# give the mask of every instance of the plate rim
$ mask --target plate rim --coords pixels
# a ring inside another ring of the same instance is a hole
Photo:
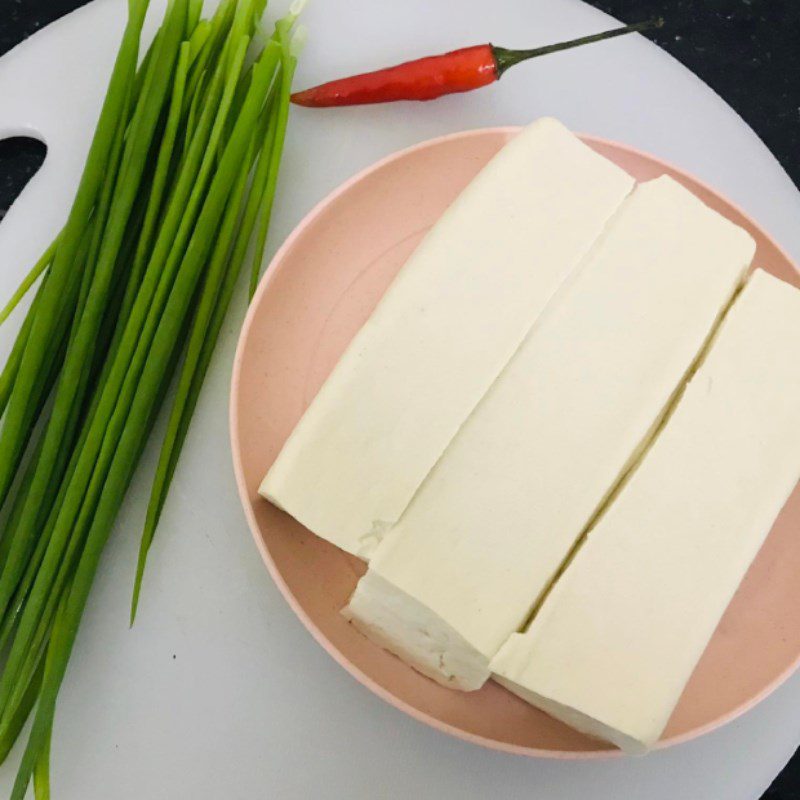
[[[329,192],[303,216],[272,257],[250,302],[237,339],[229,390],[229,433],[233,466],[238,495],[252,536],[267,570],[287,603],[319,645],[342,667],[359,682],[387,703],[430,727],[472,744],[511,754],[559,760],[604,760],[626,757],[623,752],[613,748],[591,751],[551,750],[507,743],[469,732],[441,720],[411,705],[387,690],[354,664],[326,637],[300,604],[285,581],[261,535],[247,490],[237,432],[239,424],[238,397],[245,345],[260,301],[281,269],[286,254],[321,213],[352,187],[381,169],[418,151],[454,140],[491,135],[514,135],[524,126],[486,126],[459,131],[431,138],[393,152],[357,172]],[[626,151],[636,157],[645,159],[689,181],[723,200],[751,226],[759,230],[799,277],[800,268],[780,244],[749,214],[712,185],[666,160],[633,146],[591,134],[575,133],[584,143]],[[661,750],[698,738],[731,722],[757,705],[772,693],[800,668],[800,653],[797,658],[759,692],[735,708],[713,720],[684,732],[659,740],[651,750]]]

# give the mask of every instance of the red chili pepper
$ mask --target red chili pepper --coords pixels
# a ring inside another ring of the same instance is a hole
[[[499,79],[508,68],[520,62],[539,56],[627,34],[662,27],[663,19],[657,19],[530,50],[511,50],[487,44],[458,49],[444,54],[422,58],[379,70],[333,81],[293,94],[291,99],[296,104],[311,107],[327,107],[379,103],[400,100],[431,100],[447,94],[469,91],[489,84]]]

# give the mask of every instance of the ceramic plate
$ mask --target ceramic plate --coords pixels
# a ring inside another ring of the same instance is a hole
[[[251,305],[239,341],[231,389],[231,431],[235,472],[248,522],[269,571],[295,612],[323,647],[357,679],[388,702],[436,728],[476,743],[512,752],[551,757],[588,758],[618,754],[609,746],[587,738],[531,707],[492,682],[474,694],[449,690],[422,676],[360,635],[339,615],[366,566],[318,538],[257,495],[257,487],[293,427],[339,357],[417,243],[464,186],[518,129],[504,128],[465,132],[433,140],[395,154],[357,175],[319,204],[300,224],[277,253]],[[665,746],[690,739],[730,720],[763,698],[787,677],[800,662],[800,627],[795,622],[800,603],[800,488],[792,496],[727,611],[685,691],[659,745]],[[752,233],[758,246],[754,263],[783,279],[800,284],[798,270],[776,243],[738,208],[698,180],[653,157],[623,145],[587,136],[583,141],[642,181],[669,173],[709,205]]]

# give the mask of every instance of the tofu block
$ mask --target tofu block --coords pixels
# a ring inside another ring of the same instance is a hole
[[[424,673],[456,689],[477,690],[489,676],[489,661],[512,632],[519,630],[586,527],[646,443],[742,279],[755,249],[750,235],[710,209],[672,179],[663,177],[636,187],[578,272],[571,276],[437,464],[394,529],[375,552],[367,575],[361,580],[346,612],[357,626]]]
[[[515,693],[579,730],[612,742],[628,752],[643,752],[657,741],[724,611],[800,475],[800,291],[761,271],[756,272],[732,307],[708,353],[655,442],[616,499],[611,503],[554,587],[526,632],[511,635],[491,664],[498,679]]]
[[[513,354],[566,275],[576,267],[634,184],[628,174],[592,151],[555,120],[543,118],[526,128],[500,151],[457,198],[410,257],[364,327],[358,333],[289,438],[260,487],[260,493],[317,534],[350,553],[366,558],[385,532],[398,518],[453,436]]]

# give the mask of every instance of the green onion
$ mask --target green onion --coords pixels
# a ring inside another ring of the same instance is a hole
[[[219,331],[209,328],[222,283],[226,275],[231,276],[233,284],[238,275],[253,228],[261,184],[265,182],[261,175],[268,163],[261,153],[237,243],[229,259],[239,217],[245,198],[244,191],[250,169],[250,156],[243,163],[232,193],[235,201],[228,205],[218,236],[191,331],[188,346],[156,472],[140,548],[131,609],[131,625],[135,618],[146,559],[176,466],[178,457],[199,392],[195,377],[200,368],[204,377],[209,362],[202,363],[202,355],[207,342],[211,342],[212,351]],[[270,42],[271,59],[277,60],[278,47]],[[264,140],[265,125],[256,134]],[[251,148],[255,148],[255,137],[251,143]],[[270,119],[269,114],[263,114],[266,120]]]
[[[266,184],[262,191],[262,199],[258,214],[259,223],[249,289],[249,293],[251,300],[257,287],[266,239],[277,182],[280,162],[283,150],[290,103],[291,84],[296,64],[296,57],[292,54],[288,33],[292,19],[277,23],[276,29],[281,45],[282,71],[280,93],[275,114],[272,119],[269,133],[270,149]]]
[[[41,291],[40,287],[16,338],[10,354],[3,370],[0,374],[0,417],[3,414],[14,384],[28,339],[35,315]]]
[[[282,145],[276,145],[276,131],[281,119],[284,132],[286,116],[284,109],[288,110],[291,79],[296,63],[296,55],[282,46],[282,69],[281,90],[277,109],[273,106],[273,113],[265,117],[269,123],[262,135],[263,143],[243,219],[230,259],[230,267],[221,278],[221,287],[214,286],[208,294],[204,293],[193,328],[157,468],[141,541],[131,609],[131,624],[135,618],[146,560],[197,401],[211,358],[257,221],[258,229],[253,259],[253,272],[257,278],[262,260],[271,209],[276,187],[278,169]],[[238,215],[238,205],[232,212],[232,216]],[[220,241],[228,239],[221,232]],[[267,46],[278,47],[274,41]],[[283,35],[289,35],[287,26]]]
[[[35,317],[6,411],[5,422],[0,437],[0,502],[6,496],[28,435],[30,423],[28,410],[46,354],[55,346],[54,326],[72,265],[108,167],[108,160],[116,131],[122,123],[129,86],[134,76],[140,36],[147,5],[144,1],[131,4],[129,18],[110,80],[109,87],[73,206],[61,235],[41,298],[39,313]]]
[[[61,635],[54,634],[48,651],[44,679],[32,730],[11,800],[21,800],[37,758],[52,724],[57,693],[63,677],[80,620],[103,548],[133,473],[142,433],[148,424],[156,397],[201,270],[206,258],[216,226],[223,212],[237,169],[247,147],[249,136],[275,68],[263,57],[253,74],[253,83],[230,140],[227,144],[178,274],[143,370],[133,386],[125,387],[133,393],[129,413],[119,407],[115,410],[114,419],[125,418],[120,437],[109,450],[110,463],[74,579],[72,588],[63,607],[63,624],[56,623]],[[98,464],[104,461],[102,452]]]
[[[10,315],[27,292],[43,272],[50,266],[58,244],[58,235],[23,280],[4,308],[0,312],[0,324],[2,324]]]
[[[4,613],[24,566],[22,558],[33,550],[36,521],[41,516],[42,500],[52,482],[61,478],[57,465],[65,465],[64,453],[71,447],[70,424],[83,404],[90,374],[89,364],[97,345],[99,331],[127,224],[130,218],[168,85],[161,78],[162,70],[171,71],[184,30],[186,13],[186,0],[172,0],[151,59],[147,67],[148,72],[125,137],[125,126],[120,125],[114,135],[108,161],[106,181],[101,190],[93,222],[94,228],[83,274],[74,323],[53,406],[44,435],[43,445],[7,561],[0,576],[0,614]],[[0,679],[0,710],[4,699],[4,674]],[[130,84],[126,92],[129,105],[132,88]],[[45,291],[55,277],[51,273]]]
[[[33,774],[34,782],[34,791],[36,800],[50,800],[50,776],[49,772],[50,754],[50,747],[52,732],[52,727],[47,733],[44,745],[35,765]]]
[[[40,258],[0,314],[1,324],[35,283],[40,282],[0,377],[0,647],[6,654],[0,669],[0,762],[7,756],[34,707],[34,721],[11,798],[21,800],[32,778],[36,798],[50,798],[49,754],[57,696],[103,549],[175,372],[179,376],[146,515],[134,587],[131,621],[139,600],[145,563],[236,282],[249,252],[256,278],[263,255],[284,142],[297,41],[289,41],[299,6],[278,22],[270,38],[261,33],[265,0],[222,0],[212,18],[203,20],[201,0],[170,0],[163,22],[138,68],[139,40],[148,0],[129,0],[129,16],[75,200],[61,233]]]

